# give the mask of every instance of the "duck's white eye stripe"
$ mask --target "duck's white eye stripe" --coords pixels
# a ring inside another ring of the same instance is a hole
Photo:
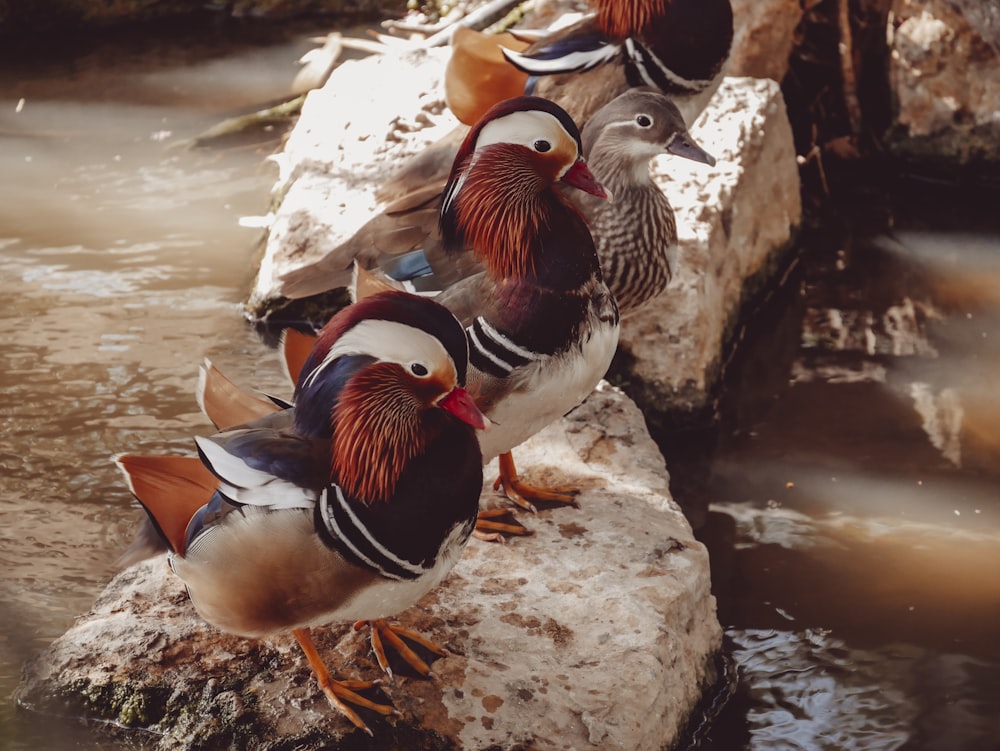
[[[326,368],[341,356],[358,354],[371,356],[379,360],[398,363],[409,370],[411,364],[416,363],[431,368],[450,359],[448,353],[440,340],[421,329],[398,322],[376,319],[369,319],[360,322],[340,337],[327,354],[322,363],[310,373],[303,386],[309,388]]]
[[[489,122],[482,127],[476,142],[477,150],[489,145],[500,143],[518,144],[533,149],[536,142],[547,141],[551,149],[562,140],[575,141],[556,117],[549,113],[537,110],[518,110]]]

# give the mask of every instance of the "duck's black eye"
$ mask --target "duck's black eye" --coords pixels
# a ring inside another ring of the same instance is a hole
[[[648,115],[642,114],[636,115],[635,121],[639,126],[643,128],[647,128],[651,126],[653,121]]]
[[[541,153],[547,152],[551,150],[551,144],[547,141],[542,139],[538,139],[533,144],[533,148],[537,151]]]
[[[415,362],[410,365],[410,369],[413,374],[419,377],[423,377],[428,375],[429,371],[427,367],[421,363]]]

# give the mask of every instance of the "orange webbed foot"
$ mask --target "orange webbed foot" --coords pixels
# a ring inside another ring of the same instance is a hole
[[[385,650],[385,645],[389,646],[412,668],[422,677],[435,677],[427,663],[402,639],[408,640],[439,656],[447,656],[447,651],[415,631],[391,624],[385,618],[368,621],[359,621],[353,625],[356,630],[368,625],[370,632],[371,645],[377,661],[382,670],[392,679],[393,675]]]
[[[314,644],[308,629],[296,629],[292,632],[304,653],[312,669],[318,683],[331,705],[340,712],[358,728],[370,736],[374,735],[371,730],[350,705],[367,709],[384,716],[401,715],[393,706],[372,701],[356,692],[369,689],[378,685],[378,681],[339,681],[332,678]]]
[[[498,508],[496,509],[480,509],[473,534],[478,539],[489,542],[506,543],[506,536],[532,536],[533,531],[524,526],[514,518],[512,508]]]
[[[578,508],[576,497],[579,493],[578,489],[570,487],[560,487],[546,488],[534,486],[521,481],[518,475],[511,452],[499,455],[499,471],[500,475],[494,484],[494,490],[502,489],[506,497],[521,507],[533,513],[537,511],[534,502],[551,502],[567,504]]]

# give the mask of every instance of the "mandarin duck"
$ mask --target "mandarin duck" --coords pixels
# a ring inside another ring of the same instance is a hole
[[[535,488],[519,481],[510,450],[580,403],[604,376],[616,349],[620,322],[617,305],[603,278],[593,239],[584,218],[555,185],[568,185],[601,198],[607,195],[581,158],[581,135],[564,109],[547,100],[527,96],[510,99],[493,107],[466,136],[438,202],[439,246],[459,263],[480,264],[483,270],[456,280],[434,299],[449,308],[467,328],[470,347],[469,391],[495,425],[479,436],[484,462],[500,456],[500,485],[511,500],[532,511],[534,499],[573,503],[574,492]],[[286,279],[291,296],[321,291],[312,286],[318,275],[314,267]]]
[[[520,481],[510,451],[583,401],[606,373],[617,347],[620,324],[619,309],[603,278],[593,239],[585,220],[556,185],[571,186],[602,199],[609,196],[585,165],[579,131],[566,111],[548,100],[527,96],[507,100],[491,108],[469,133],[456,157],[440,203],[440,232],[445,251],[462,255],[470,250],[486,270],[452,284],[435,297],[465,325],[470,347],[469,390],[494,427],[479,436],[484,462],[499,456],[499,478],[495,486],[521,507],[534,511],[533,501],[574,502],[575,490],[537,488]]]
[[[446,176],[464,132],[492,105],[516,90],[550,99],[561,105],[582,128],[597,110],[630,87],[649,86],[669,96],[678,107],[688,128],[694,123],[721,82],[733,39],[733,16],[730,0],[591,0],[596,11],[570,26],[541,34],[519,30],[502,34],[489,34],[458,28],[452,38],[453,51],[444,74],[445,102],[463,125],[406,162],[376,189],[376,199],[389,205]]]
[[[385,666],[382,639],[387,639],[419,672],[430,672],[399,638],[400,634],[440,651],[417,635],[383,620],[411,606],[440,582],[456,562],[474,526],[482,483],[482,461],[474,430],[489,425],[464,388],[468,354],[465,332],[452,314],[432,300],[389,291],[346,308],[331,319],[317,339],[296,388],[294,406],[259,408],[259,419],[196,440],[199,457],[122,455],[116,459],[129,485],[169,549],[169,566],[184,582],[199,616],[223,631],[254,639],[289,630],[295,636],[330,703],[362,730],[372,733],[350,704],[386,715],[396,713],[391,705],[374,703],[356,692],[375,685],[368,681],[334,681],[312,642],[309,628],[337,621],[367,621],[377,658]],[[152,553],[139,537],[133,561]]]
[[[255,394],[247,391],[230,380],[207,359],[199,371],[199,381],[196,397],[203,412],[219,429],[251,421],[290,406],[280,398]],[[310,366],[309,358],[316,341],[316,335],[292,328],[285,328],[280,338],[282,361],[286,374],[294,385],[298,383],[303,370]],[[512,518],[508,509],[480,510],[474,533],[477,537],[491,541],[503,541],[503,535],[530,535],[531,531]],[[378,287],[362,297],[389,291],[384,283],[375,278],[374,284]],[[387,669],[384,655],[376,648],[375,653],[381,665]],[[407,659],[421,674],[426,671],[418,661]],[[397,651],[403,651],[395,641]]]
[[[450,284],[435,299],[452,311],[466,327],[470,346],[469,391],[494,424],[488,435],[479,435],[484,462],[499,456],[500,477],[495,485],[519,506],[534,511],[533,501],[574,502],[575,490],[532,487],[519,479],[510,450],[579,404],[592,391],[609,366],[617,345],[620,321],[617,305],[604,281],[593,240],[584,218],[555,185],[572,186],[599,198],[608,196],[584,163],[580,133],[568,114],[555,103],[536,97],[517,97],[494,106],[467,135],[456,157],[438,209],[441,244],[444,252],[477,259],[484,270]]]
[[[582,131],[583,146],[593,173],[615,197],[614,202],[596,200],[580,193],[573,198],[590,223],[604,275],[623,315],[631,313],[663,292],[676,271],[677,235],[674,211],[667,197],[653,181],[650,174],[651,160],[664,153],[715,166],[715,159],[701,148],[688,133],[679,110],[667,97],[648,89],[635,88],[627,91],[599,110]]]
[[[650,161],[660,154],[671,154],[714,166],[715,159],[697,145],[686,129],[679,110],[667,97],[645,87],[627,90],[598,111],[582,132],[582,146],[588,167],[597,180],[615,196],[611,202],[572,188],[562,191],[588,220],[606,282],[624,315],[662,293],[676,268],[677,236],[674,212],[667,198],[650,177]],[[357,261],[362,268],[379,268],[390,277],[405,282],[411,291],[428,292],[441,289],[484,268],[475,254],[444,252],[437,228],[437,213],[443,186],[427,186],[371,220],[366,229],[315,265],[287,276],[285,294],[294,297],[311,295],[351,283],[351,261]]]
[[[690,126],[719,85],[733,38],[733,16],[730,0],[590,0],[595,12],[570,25],[545,34],[529,44],[510,42],[510,35],[490,35],[464,30],[453,38],[454,53],[445,73],[446,102],[461,122],[471,124],[498,99],[493,91],[505,93],[521,85],[525,92],[551,99],[565,108],[577,123],[585,124],[598,109],[629,87],[650,86],[671,97]],[[500,54],[511,66],[505,70],[496,61]]]

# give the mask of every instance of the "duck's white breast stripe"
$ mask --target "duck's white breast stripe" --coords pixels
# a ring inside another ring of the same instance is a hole
[[[335,485],[334,492],[339,509],[345,514],[350,524],[386,562],[412,575],[408,577],[395,575],[386,570],[385,566],[360,550],[358,546],[351,540],[335,517],[329,501],[329,490],[324,490],[324,497],[321,501],[321,511],[324,522],[337,541],[341,542],[358,558],[379,571],[388,578],[401,579],[419,577],[428,571],[427,567],[415,564],[394,554],[373,536],[354,512],[344,496],[340,487]]]
[[[526,360],[540,360],[542,356],[517,344],[491,326],[481,315],[477,320],[483,332],[494,342],[510,352]]]
[[[467,331],[470,342],[470,362],[473,354],[477,354],[486,359],[503,372],[503,375],[508,375],[513,369],[513,365],[500,358],[486,348],[480,340],[474,326],[469,326]]]

